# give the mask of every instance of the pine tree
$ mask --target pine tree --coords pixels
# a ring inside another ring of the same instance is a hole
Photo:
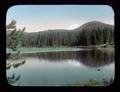
[[[18,46],[20,46],[21,42],[24,38],[23,37],[23,33],[25,29],[25,27],[21,30],[22,29],[17,30],[16,27],[16,21],[14,20],[12,20],[12,22],[6,26],[6,31],[10,32],[9,33],[8,35],[7,33],[8,40],[5,42],[7,42],[7,46],[8,48],[14,50],[12,51],[16,51]]]

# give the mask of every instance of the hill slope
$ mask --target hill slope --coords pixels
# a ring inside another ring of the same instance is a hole
[[[92,22],[88,22],[75,29],[71,30],[60,29],[50,30],[42,31],[38,32],[26,33],[25,31],[24,36],[24,40],[22,42],[22,46],[25,47],[38,47],[55,46],[76,46],[85,45],[83,46],[91,45],[95,45],[109,43],[114,42],[114,26],[109,24],[104,23],[97,21],[90,21]]]

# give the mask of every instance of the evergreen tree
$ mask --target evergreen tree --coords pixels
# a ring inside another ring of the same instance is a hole
[[[8,40],[5,42],[7,42],[7,46],[8,48],[13,50],[14,51],[18,50],[17,49],[18,44],[20,47],[21,42],[24,38],[23,37],[23,33],[25,29],[25,27],[22,29],[17,30],[16,27],[16,21],[14,20],[12,20],[12,22],[6,26],[6,30],[10,33],[7,34]]]

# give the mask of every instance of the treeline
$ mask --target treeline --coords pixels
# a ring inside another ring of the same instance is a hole
[[[65,30],[61,29],[57,30],[50,30],[39,32],[25,33],[24,31],[24,38],[21,43],[21,46],[24,47],[45,47],[52,46],[56,47],[63,46],[85,46],[94,45],[105,44],[109,44],[114,43],[114,26],[112,25],[107,24],[95,21],[91,21],[93,22],[89,22],[85,24],[84,24],[78,28],[77,28],[73,30]]]

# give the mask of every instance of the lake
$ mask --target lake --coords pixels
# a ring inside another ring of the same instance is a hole
[[[23,53],[22,55],[22,59],[16,60],[14,60],[10,58],[7,59],[7,68],[6,72],[8,80],[10,85],[17,86],[68,86],[66,85],[77,83],[75,82],[85,83],[91,79],[99,80],[106,79],[108,80],[112,78],[113,80],[114,78],[115,72],[114,53],[115,52],[110,52],[108,51],[91,49],[91,50],[86,49],[80,50],[82,49],[78,50],[59,51],[45,52],[27,53]]]

